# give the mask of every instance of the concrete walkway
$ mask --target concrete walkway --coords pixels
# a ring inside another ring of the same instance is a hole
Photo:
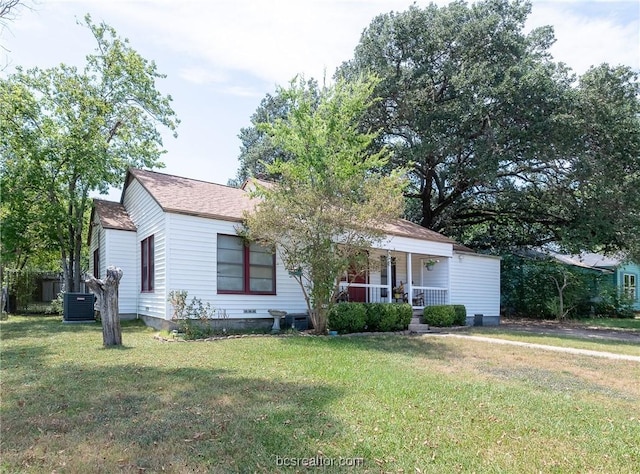
[[[636,356],[599,351],[583,349],[555,346],[533,343],[478,336],[447,333],[431,333],[429,334],[423,334],[422,337],[449,337],[474,340],[481,342],[485,342],[497,344],[510,345],[525,347],[536,349],[568,353],[613,359],[634,361],[640,363],[640,356]]]

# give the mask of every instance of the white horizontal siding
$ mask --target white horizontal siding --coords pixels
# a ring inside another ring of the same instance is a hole
[[[138,275],[136,283],[137,303],[137,313],[158,318],[165,318],[167,311],[166,306],[166,256],[165,247],[166,243],[165,220],[165,215],[161,208],[135,178],[127,188],[124,197],[123,205],[137,228],[135,251],[135,260],[136,270],[134,274]],[[141,292],[140,270],[140,242],[152,235],[154,236],[154,292]]]
[[[453,245],[449,243],[422,240],[398,236],[390,236],[380,243],[375,245],[375,248],[391,250],[391,251],[406,252],[416,254],[430,255],[446,257],[452,256],[453,252]]]
[[[110,229],[106,229],[105,232],[104,259],[101,255],[101,276],[104,277],[108,266],[114,266],[123,270],[123,275],[119,285],[119,313],[124,314],[135,314],[137,311],[137,301],[139,274],[136,256],[137,237],[136,232]]]
[[[276,295],[230,295],[217,293],[217,270],[216,259],[218,234],[236,235],[237,223],[177,214],[167,214],[167,266],[168,270],[167,292],[183,290],[188,291],[188,299],[196,297],[204,303],[208,303],[218,310],[223,310],[229,318],[260,317],[269,317],[268,309],[278,309],[290,312],[306,312],[306,305],[301,291],[297,283],[287,273],[280,258],[276,257]],[[173,310],[168,304],[166,319],[170,318]]]
[[[468,316],[475,314],[483,314],[487,316],[499,316],[500,312],[500,259],[496,257],[463,253],[456,253],[450,261],[451,273],[451,289],[450,304],[462,304],[466,306]]]

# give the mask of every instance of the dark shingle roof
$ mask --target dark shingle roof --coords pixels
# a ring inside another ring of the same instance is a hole
[[[242,188],[236,188],[198,180],[170,175],[146,170],[130,169],[125,184],[125,190],[133,179],[137,179],[140,183],[164,211],[231,221],[241,221],[245,211],[251,211],[256,203],[250,197],[248,191],[252,188],[251,183],[245,183]],[[473,251],[441,234],[404,219],[399,219],[386,225],[383,229],[389,234],[423,240],[453,244],[456,250]],[[263,185],[270,185],[266,182],[254,180]]]
[[[125,190],[133,178],[137,179],[164,211],[224,220],[241,221],[243,217],[243,212],[253,209],[253,204],[245,191],[241,189],[198,180],[138,169],[130,169],[125,186]]]
[[[404,219],[399,219],[382,227],[388,234],[413,238],[423,240],[454,244],[456,242],[441,234]]]
[[[130,218],[126,210],[122,204],[115,202],[97,199],[94,199],[94,211],[97,215],[101,226],[105,229],[112,229],[130,231],[137,231],[136,226]]]

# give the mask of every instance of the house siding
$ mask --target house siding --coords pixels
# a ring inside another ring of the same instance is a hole
[[[136,232],[111,229],[104,229],[101,225],[97,215],[92,223],[93,229],[89,246],[89,274],[94,275],[94,267],[93,252],[99,248],[99,278],[105,278],[107,267],[113,265],[123,270],[123,276],[119,285],[119,312],[121,316],[132,316],[136,314],[137,276],[134,252],[136,237]]]
[[[166,216],[160,207],[135,178],[129,185],[126,190],[123,203],[131,219],[137,227],[135,249],[135,273],[136,277],[137,313],[143,315],[162,319],[166,317],[167,309],[166,273],[167,269],[166,260],[166,237],[165,226]],[[141,292],[141,284],[140,280],[141,270],[141,257],[140,242],[152,235],[154,236],[154,292]]]
[[[102,246],[105,247],[104,258],[101,251],[101,277],[106,276],[106,268],[109,266],[114,266],[122,269],[123,275],[119,285],[119,313],[122,315],[135,315],[137,312],[136,300],[137,296],[139,275],[137,268],[135,256],[133,249],[136,248],[136,232],[111,229],[106,229],[104,232],[106,244]]]
[[[396,236],[391,235],[380,243],[373,246],[374,248],[383,249],[387,249],[393,251],[413,253],[415,254],[430,255],[446,257],[451,257],[453,253],[453,247],[452,243],[429,241],[414,239],[408,237]]]
[[[468,319],[475,314],[482,314],[486,317],[493,319],[497,323],[500,312],[500,258],[468,253],[457,253],[450,259],[451,279],[450,303],[465,305]]]
[[[270,318],[268,309],[278,309],[294,313],[301,313],[307,310],[303,295],[297,282],[289,276],[280,258],[276,257],[276,295],[253,295],[217,294],[217,234],[236,235],[238,223],[177,214],[167,214],[167,267],[171,269],[167,283],[168,293],[174,290],[188,290],[188,299],[196,297],[204,303],[210,303],[216,310],[224,311],[229,318]],[[171,319],[172,307],[168,305],[166,319]]]

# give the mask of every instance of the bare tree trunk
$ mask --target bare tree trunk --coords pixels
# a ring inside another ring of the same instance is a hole
[[[0,319],[4,318],[5,306],[6,301],[5,296],[9,297],[8,296],[8,292],[6,296],[5,294],[4,285],[4,265],[0,265]]]
[[[555,283],[558,292],[559,300],[559,305],[558,310],[556,316],[557,320],[563,320],[568,312],[568,309],[565,313],[564,306],[564,291],[568,285],[567,275],[563,273],[563,284],[561,285],[558,279],[553,276],[550,276]]]
[[[122,345],[122,336],[119,318],[118,297],[118,292],[119,282],[123,274],[122,270],[113,266],[109,266],[106,271],[106,276],[104,280],[97,279],[91,276],[85,281],[90,290],[95,293],[98,298],[101,315],[103,334],[103,342],[104,346],[113,346]]]

